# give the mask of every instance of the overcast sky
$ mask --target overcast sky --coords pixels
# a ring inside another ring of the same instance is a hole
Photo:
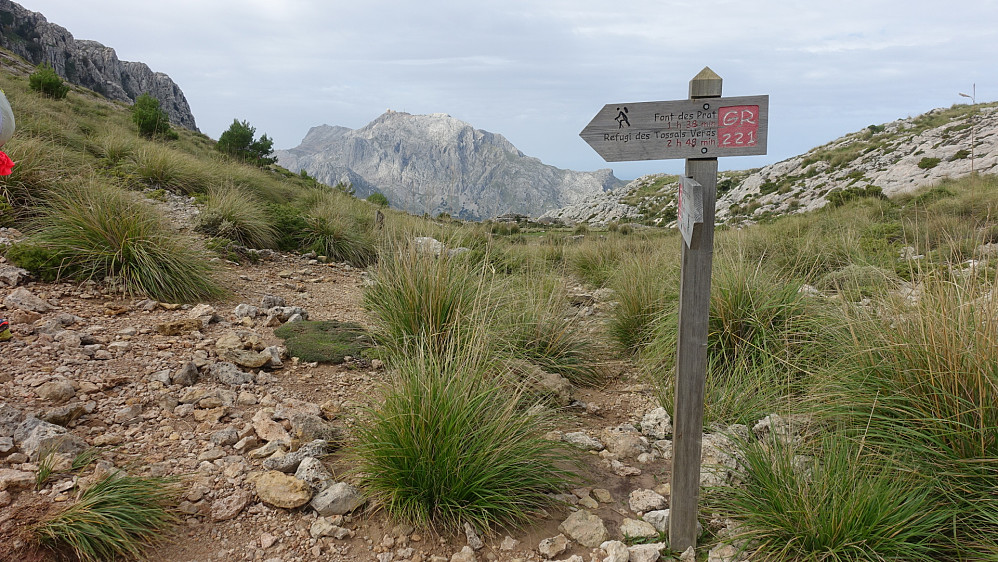
[[[360,128],[389,109],[417,114],[447,113],[478,128],[504,135],[524,153],[561,168],[588,170],[611,167],[622,180],[653,172],[680,172],[682,160],[606,163],[577,135],[605,103],[686,99],[689,80],[707,65],[723,78],[723,96],[770,95],[769,153],[765,156],[721,158],[720,169],[745,169],[783,160],[852,131],[962,102],[975,82],[978,102],[998,100],[998,0],[792,1],[769,0],[631,1],[585,0],[175,0],[166,3],[134,0],[24,0],[21,4],[69,30],[75,38],[95,40],[115,49],[120,60],[139,61],[169,76],[183,89],[201,131],[216,139],[237,117],[272,137],[277,149],[297,146],[310,127],[323,124]]]

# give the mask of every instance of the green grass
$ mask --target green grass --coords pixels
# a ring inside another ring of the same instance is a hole
[[[42,544],[58,549],[67,548],[82,560],[96,562],[126,558],[138,558],[151,546],[165,540],[170,529],[180,521],[172,509],[178,492],[172,481],[156,478],[145,478],[113,473],[100,480],[82,493],[79,500],[61,512],[41,523],[34,531]]]
[[[437,257],[419,253],[414,248],[401,248],[381,256],[376,274],[376,283],[364,291],[364,303],[375,319],[375,338],[383,345],[404,356],[418,349],[425,349],[438,356],[466,337],[471,326],[467,319],[484,314],[488,318],[494,311],[487,310],[491,297],[486,294],[491,288],[485,272],[466,260]]]
[[[276,230],[272,224],[264,204],[253,195],[230,184],[210,189],[204,206],[196,221],[198,230],[212,236],[226,238],[244,246],[252,248],[268,248],[276,245]]]
[[[92,184],[65,185],[60,192],[47,196],[47,205],[34,223],[27,245],[41,248],[52,256],[45,269],[56,272],[57,276],[83,280],[99,280],[112,279],[130,293],[140,293],[167,302],[190,302],[219,295],[222,291],[211,278],[208,266],[189,240],[180,237],[157,211],[139,197],[112,187]]]
[[[287,323],[274,330],[274,334],[284,340],[290,355],[307,362],[326,362],[334,364],[343,363],[346,356],[361,357],[365,350],[371,347],[373,343],[370,337],[362,327],[355,323],[332,321],[301,321],[299,322]]]
[[[370,410],[357,427],[356,472],[367,493],[394,519],[443,530],[456,531],[467,521],[480,531],[523,523],[535,516],[537,511],[557,503],[552,494],[565,490],[574,479],[570,454],[561,444],[542,438],[549,421],[539,409],[527,409],[521,392],[504,385],[473,355],[454,349],[446,362],[435,356],[419,353],[398,363],[390,385],[384,389],[376,407]]]
[[[865,428],[868,449],[901,461],[911,473],[921,475],[934,490],[940,504],[933,508],[949,517],[947,528],[941,535],[950,541],[952,553],[972,557],[978,544],[993,557],[998,555],[993,538],[998,532],[998,499],[994,484],[998,475],[998,303],[994,298],[995,282],[973,277],[926,277],[924,291],[915,305],[902,300],[890,301],[886,311],[894,321],[887,327],[879,317],[857,318],[852,352],[855,359],[846,367],[840,367],[822,396],[830,405],[828,417],[846,421],[851,428]]]
[[[874,461],[864,456],[859,445],[833,435],[820,442],[817,449],[799,447],[774,440],[740,444],[743,485],[712,490],[711,506],[741,523],[736,539],[751,541],[754,556],[775,560],[830,561],[938,560],[935,545],[937,535],[947,522],[945,515],[935,510],[932,492],[903,469]]]

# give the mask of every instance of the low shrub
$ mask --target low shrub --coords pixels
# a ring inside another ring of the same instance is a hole
[[[50,64],[46,63],[41,63],[29,77],[29,87],[33,90],[37,91],[53,99],[62,99],[66,97],[70,88],[63,81]]]

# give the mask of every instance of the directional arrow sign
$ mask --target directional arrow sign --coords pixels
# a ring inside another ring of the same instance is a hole
[[[581,132],[580,136],[608,162],[663,159],[707,158],[766,154],[768,130],[768,95],[723,98],[607,104]]]
[[[678,203],[678,215],[677,226],[686,243],[687,247],[693,249],[697,248],[703,223],[703,187],[693,179],[685,176],[681,176]]]

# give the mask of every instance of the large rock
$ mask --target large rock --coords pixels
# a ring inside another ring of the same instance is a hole
[[[562,554],[567,550],[569,543],[568,539],[564,534],[560,534],[554,537],[546,538],[541,540],[538,546],[538,550],[546,559],[552,559]]]
[[[563,522],[558,527],[559,531],[567,535],[580,544],[590,548],[595,548],[608,539],[608,532],[602,519],[592,512],[585,510],[580,510],[573,513]]]
[[[282,442],[288,444],[291,442],[291,437],[281,424],[273,420],[273,411],[268,408],[264,408],[257,411],[252,418],[252,423],[258,437],[264,441],[273,442]]]
[[[321,491],[312,499],[311,506],[320,516],[344,515],[354,510],[364,504],[366,500],[357,488],[348,483],[340,482],[332,485]]]
[[[4,298],[3,303],[8,309],[39,313],[46,313],[54,310],[54,307],[47,302],[36,296],[26,288],[21,287],[16,289]]]
[[[18,426],[13,435],[13,439],[23,453],[28,455],[32,461],[37,461],[41,455],[52,453],[62,453],[73,455],[80,453],[88,447],[87,443],[64,428],[54,424],[43,421],[33,416],[28,416]]]
[[[225,362],[230,362],[241,367],[253,369],[260,368],[267,364],[270,360],[270,354],[261,352],[265,347],[261,338],[255,333],[244,331],[236,332],[230,331],[219,338],[216,343],[216,347],[219,359]]]
[[[668,506],[668,502],[665,497],[650,489],[638,489],[631,492],[628,499],[630,510],[636,513],[641,513],[664,509]]]
[[[308,483],[278,471],[269,471],[257,476],[254,481],[257,495],[264,503],[277,507],[291,509],[300,507],[312,500],[312,491]]]
[[[220,499],[215,500],[211,505],[211,516],[214,521],[225,521],[236,517],[246,506],[252,498],[251,494],[243,490],[237,490],[235,493]]]
[[[29,272],[21,268],[7,264],[0,264],[0,286],[16,287],[23,279],[29,275]]]
[[[671,418],[668,413],[664,408],[659,407],[644,415],[640,423],[641,433],[652,440],[662,440],[672,435],[672,427]]]
[[[654,538],[658,536],[659,532],[654,526],[647,522],[626,518],[621,522],[620,531],[623,537],[633,539],[641,539]]]
[[[39,398],[59,404],[67,401],[75,396],[76,390],[70,382],[66,380],[57,380],[47,382],[39,386],[35,391]]]
[[[608,451],[621,458],[635,458],[649,450],[649,440],[643,436],[632,426],[628,424],[622,424],[622,425],[605,429],[602,433],[603,441]]]
[[[209,373],[220,383],[232,386],[238,386],[251,383],[254,381],[253,375],[240,370],[235,364],[228,362],[220,362],[212,364],[209,368]]]

